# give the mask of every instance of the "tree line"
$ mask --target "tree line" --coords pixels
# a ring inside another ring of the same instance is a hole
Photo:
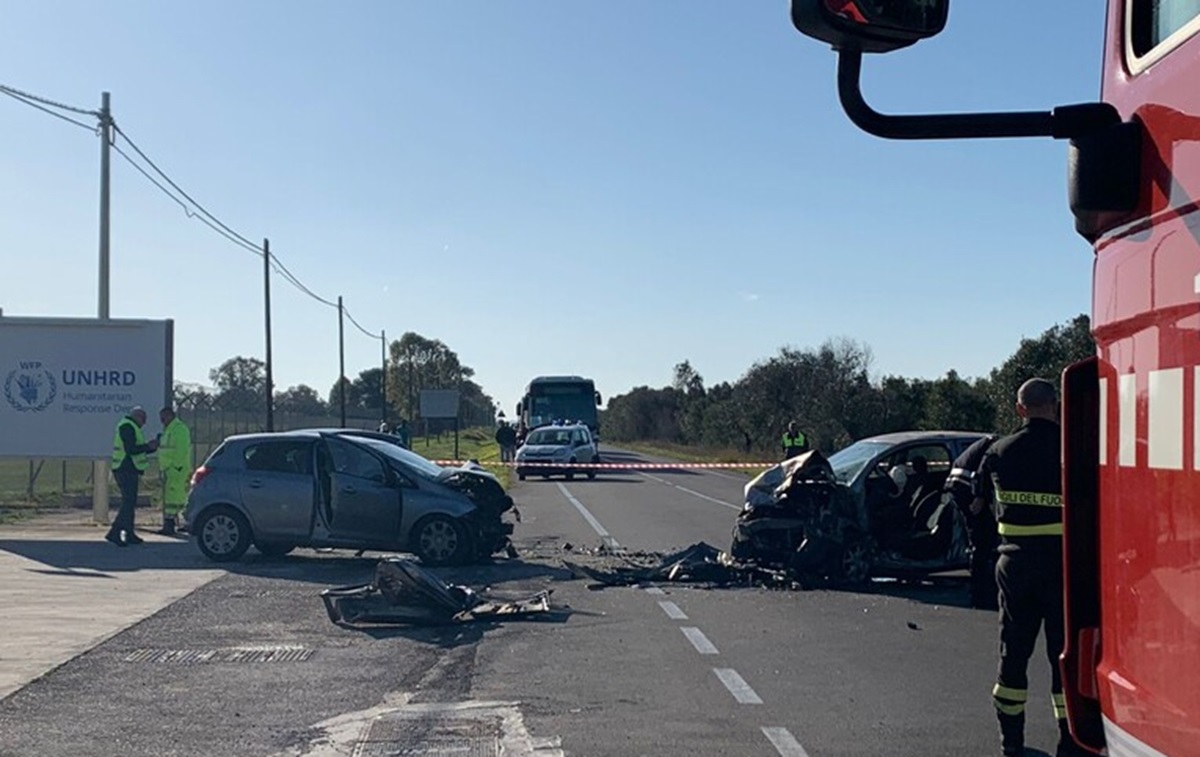
[[[473,379],[476,371],[461,362],[457,354],[440,340],[430,339],[413,332],[407,332],[388,346],[386,399],[383,390],[384,365],[363,370],[355,377],[336,380],[325,394],[305,383],[274,391],[274,406],[277,413],[313,417],[338,416],[344,391],[347,417],[385,419],[393,423],[402,418],[414,423],[420,420],[419,405],[420,391],[427,389],[456,389],[460,391],[460,421],[464,427],[492,423],[497,409],[494,402]],[[234,412],[266,412],[266,365],[256,357],[235,356],[209,371],[212,389],[176,386],[176,401],[205,401],[215,407]]]
[[[829,453],[867,436],[903,430],[963,430],[1007,433],[1019,424],[1014,407],[1016,390],[1025,379],[1040,375],[1056,382],[1065,366],[1096,353],[1087,315],[1080,315],[1065,323],[1056,325],[1034,338],[1023,339],[1013,354],[983,378],[965,379],[953,370],[935,380],[889,375],[871,378],[872,352],[867,345],[845,338],[831,339],[814,349],[782,348],[776,356],[755,362],[738,381],[708,385],[687,359],[675,366],[672,385],[660,388],[641,387],[611,398],[601,420],[604,438],[614,441],[645,441],[773,453],[789,421],[796,421],[815,447]]]

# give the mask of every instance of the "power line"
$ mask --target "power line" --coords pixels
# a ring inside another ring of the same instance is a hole
[[[337,308],[337,303],[329,300],[318,295],[301,282],[278,258],[271,254],[272,268],[295,287],[316,301],[329,307],[333,308]]]
[[[184,190],[148,157],[144,151],[118,126],[114,122],[114,129],[136,153],[163,180],[159,182],[114,143],[113,147],[144,176],[162,191],[183,207],[188,216],[201,221],[230,241],[261,256],[265,253],[262,249],[243,235],[237,232],[219,219]],[[320,296],[308,287],[283,264],[276,255],[270,254],[270,263],[272,268],[294,287],[316,301],[329,307],[336,307],[336,303]],[[162,182],[166,183],[178,196],[166,188]],[[197,212],[192,211],[193,206]]]
[[[115,143],[111,147],[132,166],[165,195],[179,205],[188,217],[202,222],[234,244],[260,256],[263,252],[258,248],[249,244],[234,236],[229,234],[206,218],[193,212],[186,202],[174,194],[150,174]]]
[[[99,118],[101,114],[97,111],[77,107],[64,104],[17,89],[6,85],[0,84],[0,92],[21,98],[28,101],[34,101],[44,105],[75,113],[81,115],[90,115]]]
[[[367,330],[356,321],[347,309],[343,305],[343,312],[346,318],[362,333],[369,338],[378,340],[382,338],[382,333],[378,334],[372,333]]]
[[[32,99],[17,91],[7,87],[0,85],[0,92],[13,98],[31,107],[64,121],[96,133],[98,131],[98,127],[94,125],[90,125],[78,120],[54,111],[37,103]]]
[[[227,226],[189,195],[180,187],[141,150],[117,124],[113,122],[113,128],[144,161],[165,181],[174,189],[191,203],[197,210],[231,235],[254,248],[259,249],[256,244]]]

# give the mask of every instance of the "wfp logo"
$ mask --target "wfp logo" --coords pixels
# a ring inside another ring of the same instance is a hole
[[[57,383],[52,373],[43,367],[40,361],[21,361],[16,369],[11,370],[6,376],[3,387],[5,399],[15,409],[20,412],[41,412],[48,408],[57,395]]]

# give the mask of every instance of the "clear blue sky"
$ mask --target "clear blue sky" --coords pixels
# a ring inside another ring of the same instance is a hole
[[[98,108],[101,90],[112,91],[114,118],[149,155],[199,201],[249,238],[270,237],[273,252],[316,292],[345,303],[365,328],[442,339],[476,370],[479,383],[509,412],[527,378],[544,372],[591,375],[605,396],[670,382],[672,365],[686,358],[710,383],[734,379],[784,345],[808,348],[842,335],[871,346],[876,374],[935,377],[951,369],[981,376],[1015,350],[1019,340],[1089,309],[1092,251],[1073,231],[1065,190],[1065,144],[1047,139],[918,143],[884,142],[856,131],[836,104],[833,52],[793,31],[786,3],[676,0],[598,2],[401,0],[174,3],[7,1],[0,26],[0,82],[71,104]],[[957,0],[946,33],[914,48],[865,61],[866,96],[882,110],[1039,109],[1098,97],[1103,3],[1032,0],[981,3]],[[113,155],[112,315],[176,320],[176,378],[207,383],[207,371],[232,355],[263,356],[261,263],[191,219]],[[0,251],[0,305],[8,315],[95,315],[97,293],[98,138],[0,96]],[[325,394],[337,376],[337,314],[274,279],[274,350],[279,388],[306,382]],[[347,332],[347,374],[378,365],[379,343]]]

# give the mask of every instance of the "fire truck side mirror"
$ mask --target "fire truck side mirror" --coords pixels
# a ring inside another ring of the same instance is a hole
[[[839,49],[855,49],[865,52],[886,52],[910,45],[922,39],[936,35],[944,28],[948,17],[949,0],[791,0],[791,13],[793,24],[803,34],[828,43]]]

